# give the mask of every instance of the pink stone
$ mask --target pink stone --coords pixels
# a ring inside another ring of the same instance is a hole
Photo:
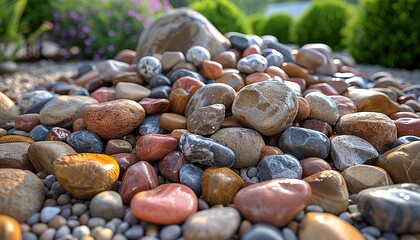
[[[307,158],[300,160],[300,163],[302,167],[302,178],[304,178],[316,173],[319,172],[326,170],[331,170],[331,166],[324,160],[320,158],[314,157],[309,157],[311,158]]]
[[[101,87],[90,94],[91,97],[94,98],[100,102],[106,102],[111,100],[111,95],[115,93],[115,89],[107,87]]]
[[[394,121],[394,122],[397,128],[397,137],[411,135],[415,136],[420,137],[420,118],[400,118]]]
[[[28,132],[30,131],[36,126],[40,124],[40,121],[39,114],[38,114],[32,113],[34,114],[27,114],[21,115],[15,118],[15,128],[19,130],[28,131]]]

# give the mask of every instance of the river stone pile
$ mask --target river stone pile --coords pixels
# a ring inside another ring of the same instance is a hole
[[[0,92],[0,239],[111,239],[289,239],[420,239],[420,85],[397,82],[390,73],[380,72],[367,77],[351,66],[345,57],[334,58],[330,47],[324,44],[308,44],[293,50],[270,36],[247,35],[234,32],[222,35],[201,14],[181,8],[161,17],[141,36],[137,52],[124,50],[111,60],[103,61],[97,66],[87,64],[79,68],[77,76],[59,78],[20,95],[14,101]]]

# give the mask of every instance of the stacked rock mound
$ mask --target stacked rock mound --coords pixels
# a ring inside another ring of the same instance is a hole
[[[414,239],[420,236],[420,85],[398,83],[390,74],[381,72],[366,78],[349,64],[345,58],[336,58],[326,44],[309,44],[293,50],[270,36],[259,36],[230,33],[223,36],[201,14],[183,9],[161,17],[142,35],[137,52],[126,50],[97,66],[87,65],[80,68],[75,78],[62,78],[21,95],[15,102],[0,92],[0,239],[214,239]]]

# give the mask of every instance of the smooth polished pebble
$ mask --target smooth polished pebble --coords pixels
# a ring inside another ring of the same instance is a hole
[[[370,188],[384,186],[392,185],[393,183],[392,179],[386,171],[380,167],[367,165],[356,165],[351,167],[350,167],[343,171],[342,174],[346,182],[346,184],[350,193],[357,193],[363,190]]]
[[[58,158],[65,155],[72,154],[76,154],[75,150],[67,144],[59,141],[40,141],[38,142],[32,143],[28,149],[28,157],[32,164],[38,172],[44,171],[48,174],[53,174],[53,168],[52,166],[54,161]]]
[[[6,215],[0,214],[0,239],[15,240],[21,240],[22,238],[21,228],[19,222],[15,219],[12,217]]]
[[[257,166],[258,172],[257,176],[261,181],[265,181],[280,178],[287,178],[302,179],[302,169],[301,165],[297,159],[293,156],[289,154],[279,154],[277,155],[270,155],[265,157],[259,162]]]
[[[118,82],[120,83],[116,84],[115,91],[115,95],[116,99],[127,99],[135,101],[139,101],[150,96],[151,93],[150,90],[145,87],[135,83],[123,82]]]
[[[116,75],[121,72],[125,72],[128,70],[129,64],[128,64],[124,62],[113,60],[107,60],[98,64],[97,68],[99,72],[99,76],[100,78],[105,80],[106,81],[111,81],[112,77]]]
[[[305,97],[311,109],[310,111],[309,118],[317,119],[322,120],[330,124],[330,125],[334,125],[339,118],[339,112],[338,108],[333,100],[328,96],[322,93],[316,92],[309,92]]]
[[[0,168],[13,168],[25,170],[34,170],[34,167],[28,158],[27,154],[29,148],[31,144],[26,142],[9,142],[5,143],[0,143]]]
[[[147,115],[144,119],[140,124],[138,128],[138,133],[143,136],[143,135],[152,134],[163,134],[168,132],[163,128],[162,128],[160,124],[160,120],[161,114],[155,114],[153,115]]]
[[[151,56],[144,56],[146,57],[142,57],[137,64],[137,71],[145,78],[150,78],[162,72],[162,65],[160,61],[160,60],[155,57]]]
[[[201,196],[202,189],[202,185],[201,180],[202,180],[203,170],[195,164],[187,163],[183,165],[182,165],[179,172],[180,183],[189,187],[195,192],[197,196]]]
[[[173,151],[165,156],[161,161],[160,159],[158,166],[160,174],[167,180],[174,183],[179,183],[180,181],[180,175],[179,177],[181,167],[185,164],[187,163],[187,161],[182,153],[178,151]]]
[[[124,212],[124,208],[121,196],[117,192],[113,191],[103,191],[92,198],[89,204],[89,209],[91,217],[97,217],[105,219],[103,220],[109,221],[114,218],[123,218]]]
[[[176,151],[177,149],[177,140],[173,137],[161,134],[147,134],[142,136],[137,140],[136,145],[136,155],[139,160],[144,161],[157,161],[162,159],[171,152]]]
[[[103,152],[104,148],[102,140],[95,133],[85,130],[82,130],[71,133],[67,138],[66,141],[68,145],[72,148],[78,153],[99,153]]]
[[[192,47],[188,49],[185,56],[187,61],[193,64],[198,67],[198,66],[202,66],[201,65],[204,60],[209,60],[211,59],[211,55],[209,51],[205,48],[201,46],[192,46]]]
[[[386,94],[376,91],[369,89],[352,89],[348,92],[347,97],[353,101],[356,107],[358,112],[377,112],[385,114],[390,115],[398,111],[398,104],[390,99]]]

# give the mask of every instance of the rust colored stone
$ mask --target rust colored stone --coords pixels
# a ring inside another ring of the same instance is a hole
[[[176,151],[177,147],[177,140],[171,136],[160,134],[149,134],[141,136],[137,141],[136,144],[136,155],[139,160],[146,161],[157,161],[162,159],[171,152]]]

